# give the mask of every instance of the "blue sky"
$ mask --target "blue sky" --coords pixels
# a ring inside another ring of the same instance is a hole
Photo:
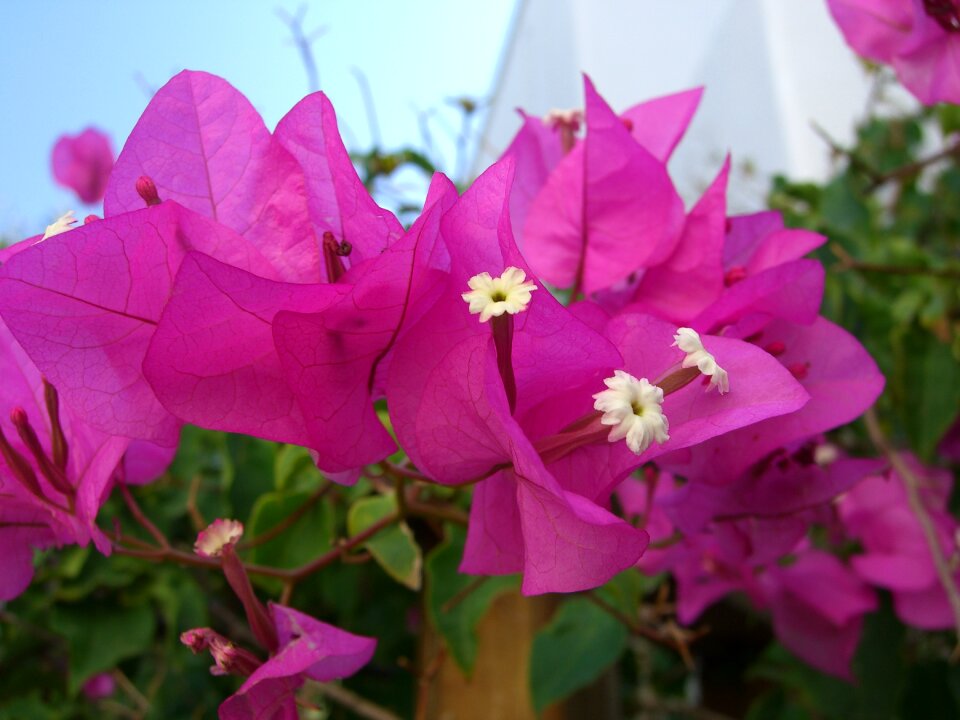
[[[41,2],[0,2],[0,109],[0,234],[14,238],[34,234],[67,208],[89,213],[70,193],[55,186],[49,168],[50,151],[58,135],[94,125],[111,134],[117,152],[148,101],[149,88],[156,89],[182,68],[204,70],[224,76],[250,99],[271,127],[308,91],[307,74],[285,24],[277,15],[278,7],[293,15],[305,4],[304,29],[326,28],[314,47],[322,87],[334,101],[349,147],[368,148],[372,136],[354,70],[360,68],[369,80],[384,147],[423,143],[417,112],[449,108],[431,124],[436,145],[449,148],[448,134],[458,129],[448,101],[462,94],[482,98],[488,96],[516,0],[486,0],[482,4],[431,0],[329,0],[302,3],[297,0],[165,0],[146,2],[45,0]]]

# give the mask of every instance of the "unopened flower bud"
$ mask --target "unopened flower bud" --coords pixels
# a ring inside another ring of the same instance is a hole
[[[148,207],[158,205],[161,203],[156,185],[152,179],[145,175],[140,177],[136,180],[135,187],[137,194],[141,197]]]
[[[782,355],[786,351],[786,347],[784,343],[780,341],[775,341],[766,345],[763,349],[769,354],[775,357]]]
[[[745,267],[736,266],[731,268],[724,274],[724,283],[725,287],[729,287],[746,278],[747,274]]]
[[[706,350],[697,332],[690,328],[678,328],[674,338],[674,345],[687,354],[682,363],[682,368],[691,368],[695,367],[705,376],[710,377],[710,388],[716,387],[722,395],[729,391],[729,381],[727,372],[718,365],[713,355]]]
[[[88,214],[84,219],[83,223],[86,225],[103,219],[94,214]]]

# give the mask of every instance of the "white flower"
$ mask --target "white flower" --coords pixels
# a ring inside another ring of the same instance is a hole
[[[721,394],[729,392],[729,381],[727,372],[718,365],[713,355],[705,349],[697,332],[690,328],[683,327],[678,329],[674,337],[675,342],[672,344],[687,354],[682,363],[682,368],[690,368],[695,366],[704,375],[710,377],[710,388],[717,387]]]
[[[41,241],[70,230],[78,222],[74,215],[74,211],[70,210],[46,227],[44,234]]]
[[[479,322],[486,322],[492,317],[498,317],[506,313],[513,315],[525,311],[531,300],[531,292],[538,288],[535,284],[526,282],[525,271],[512,266],[506,268],[501,276],[493,278],[486,271],[474,276],[467,282],[472,291],[461,294],[463,298],[469,305],[469,311],[473,314],[480,314]]]
[[[194,549],[197,554],[204,557],[216,557],[221,555],[224,548],[228,545],[232,545],[239,541],[243,534],[244,530],[242,523],[236,520],[218,518],[205,529],[199,533]]]
[[[645,378],[638,379],[624,371],[616,370],[614,377],[603,380],[608,389],[594,395],[594,408],[604,413],[601,419],[601,424],[614,426],[608,436],[608,441],[613,442],[625,438],[629,449],[639,455],[645,451],[653,441],[661,444],[669,439],[667,418],[662,412],[663,390],[652,384]]]

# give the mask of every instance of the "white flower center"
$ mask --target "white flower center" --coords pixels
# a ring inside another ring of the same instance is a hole
[[[695,366],[703,375],[711,377],[709,389],[716,387],[721,394],[729,392],[729,381],[727,372],[718,365],[713,355],[706,350],[697,332],[690,328],[683,327],[678,329],[674,337],[675,342],[672,344],[687,354],[682,363],[682,368],[690,368]]]
[[[579,109],[555,109],[550,110],[543,118],[544,124],[551,128],[562,127],[567,127],[577,131],[583,120],[583,111]]]
[[[638,379],[624,371],[616,370],[613,378],[603,380],[608,389],[594,395],[594,408],[604,413],[601,419],[601,424],[613,426],[608,436],[610,443],[625,438],[629,449],[639,455],[645,451],[653,441],[661,444],[669,439],[667,418],[662,412],[663,390],[644,378]]]
[[[467,282],[472,291],[461,294],[463,298],[468,304],[470,313],[480,315],[479,322],[486,322],[492,317],[498,317],[506,313],[513,315],[525,311],[530,303],[532,291],[538,289],[535,284],[526,282],[525,271],[512,266],[506,268],[500,277],[493,278],[486,271],[474,276]]]
[[[225,546],[235,544],[242,537],[244,530],[243,524],[237,520],[225,519],[217,519],[204,530],[199,533],[194,549],[197,554],[204,557],[217,557],[221,555]]]
[[[78,222],[74,215],[74,211],[70,210],[46,227],[44,234],[41,241],[70,230]]]

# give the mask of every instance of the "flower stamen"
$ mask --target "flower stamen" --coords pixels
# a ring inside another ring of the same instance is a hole
[[[470,292],[462,293],[462,297],[468,304],[470,314],[480,314],[479,322],[487,322],[492,317],[500,317],[506,313],[512,315],[525,311],[531,300],[531,293],[538,288],[534,283],[526,282],[526,273],[520,269],[512,266],[506,268],[500,276],[495,278],[485,272],[475,275],[468,280]]]
[[[640,456],[655,440],[659,445],[669,440],[669,423],[662,410],[663,390],[644,378],[638,379],[626,372],[617,369],[613,377],[603,380],[608,389],[594,395],[594,408],[603,413],[600,421],[602,425],[613,426],[608,436],[609,442],[625,439],[630,450]]]
[[[729,391],[729,380],[727,372],[718,365],[714,356],[705,349],[698,333],[694,329],[682,327],[678,329],[674,337],[675,342],[672,344],[687,354],[681,365],[684,369],[696,367],[700,373],[710,378],[710,385],[708,389],[717,388],[722,395]]]

